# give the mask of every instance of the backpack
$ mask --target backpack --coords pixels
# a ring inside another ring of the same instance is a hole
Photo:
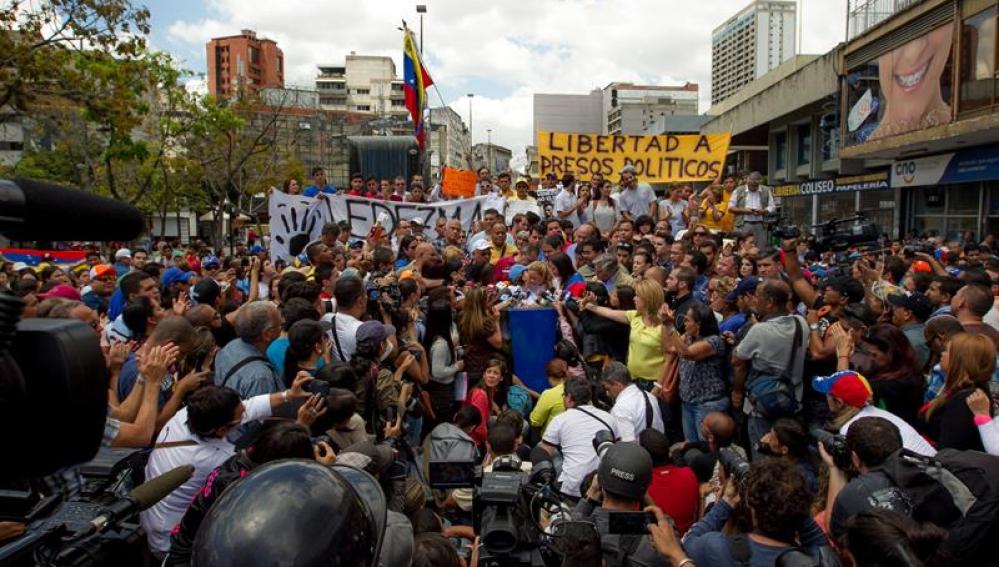
[[[792,320],[795,327],[789,361],[778,374],[772,372],[751,370],[747,379],[746,392],[747,397],[755,410],[763,417],[771,421],[784,417],[794,416],[799,411],[799,404],[795,396],[794,388],[791,375],[794,371],[794,365],[803,335],[802,323],[792,315]]]
[[[944,449],[931,459],[903,448],[887,458],[880,468],[899,487],[906,492],[912,503],[912,517],[918,521],[936,524],[950,531],[945,547],[948,553],[957,563],[982,565],[995,564],[995,558],[989,557],[987,545],[999,535],[999,458],[979,452]]]
[[[529,416],[533,405],[531,397],[526,390],[518,385],[513,385],[508,389],[506,402],[508,408],[517,411],[523,416]]]
[[[799,547],[791,547],[780,553],[774,562],[774,567],[843,567],[839,557],[831,547],[824,545],[818,549],[818,561]],[[729,551],[733,560],[745,567],[751,567],[751,557],[752,553],[748,534],[740,533],[727,536],[729,547]]]

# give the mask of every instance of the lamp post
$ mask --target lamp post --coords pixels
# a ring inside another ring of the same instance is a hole
[[[424,36],[423,25],[424,14],[427,13],[427,6],[424,4],[419,4],[416,6],[416,10],[420,17],[420,50],[421,56],[423,53],[423,40]]]
[[[474,97],[474,93],[468,93],[467,95],[469,103],[469,140],[471,145],[474,145],[473,131],[472,108],[472,101]]]

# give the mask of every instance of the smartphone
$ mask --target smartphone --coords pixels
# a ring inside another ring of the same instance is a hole
[[[648,533],[648,525],[657,523],[654,513],[641,511],[642,512],[609,512],[608,516],[609,524],[609,533],[614,534],[621,534],[642,535]]]
[[[398,415],[398,409],[395,405],[391,405],[386,408],[386,416],[388,424],[394,424],[397,419]]]
[[[312,394],[318,394],[324,397],[328,395],[331,387],[329,383],[323,380],[311,380],[303,385],[304,390]]]
[[[477,467],[477,463],[473,461],[429,461],[429,483],[432,488],[437,489],[465,488],[472,487],[475,481]]]

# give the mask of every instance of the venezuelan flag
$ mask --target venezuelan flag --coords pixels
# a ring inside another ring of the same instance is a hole
[[[49,250],[21,249],[11,248],[0,248],[0,259],[10,262],[17,263],[21,262],[33,267],[45,262],[63,267],[69,267],[84,262],[87,252],[80,250],[59,251]]]
[[[404,28],[404,84],[405,104],[414,123],[414,135],[417,139],[420,149],[424,149],[425,137],[423,119],[423,112],[426,107],[427,99],[427,89],[434,83],[422,63],[413,34],[409,29]]]

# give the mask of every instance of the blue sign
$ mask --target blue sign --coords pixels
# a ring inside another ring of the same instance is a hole
[[[897,161],[893,163],[891,174],[891,187],[909,187],[953,183],[960,183],[995,180],[999,179],[999,144],[972,148],[950,153]]]

